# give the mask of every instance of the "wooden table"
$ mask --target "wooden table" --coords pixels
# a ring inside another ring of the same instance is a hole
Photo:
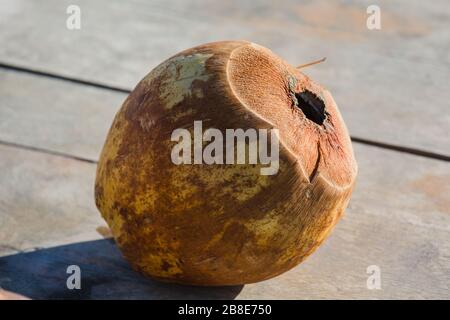
[[[155,299],[187,298],[274,299],[410,299],[450,299],[450,54],[450,10],[447,1],[376,1],[381,9],[381,30],[366,29],[367,7],[373,1],[279,1],[246,2],[242,1],[98,1],[76,1],[81,10],[81,30],[66,29],[67,7],[75,2],[56,0],[43,2],[7,0],[0,4],[0,287],[34,298],[132,298]],[[330,237],[307,261],[285,274],[264,282],[239,287],[201,288],[165,284],[143,278],[130,269],[111,239],[104,239],[104,222],[95,208],[93,190],[96,161],[112,119],[130,89],[157,64],[178,51],[202,43],[225,39],[247,39],[270,48],[293,64],[300,64],[327,56],[325,64],[305,69],[306,73],[327,87],[333,93],[351,133],[359,166],[358,182],[347,212]],[[82,273],[82,290],[66,289],[67,267],[74,264],[80,266]],[[367,289],[368,266],[380,267],[381,289]]]

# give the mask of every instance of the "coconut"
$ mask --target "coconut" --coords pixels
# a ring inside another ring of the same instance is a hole
[[[201,45],[179,53],[160,64],[141,80],[125,101],[116,116],[109,132],[98,163],[95,187],[96,205],[109,226],[120,249],[134,268],[144,274],[163,281],[210,286],[252,283],[274,277],[298,265],[324,241],[344,212],[354,186],[357,168],[348,132],[335,102],[327,90],[262,46],[247,41],[226,41]]]

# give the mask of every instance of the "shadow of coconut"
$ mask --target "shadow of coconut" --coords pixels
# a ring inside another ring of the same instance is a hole
[[[77,243],[29,252],[0,257],[0,287],[24,295],[33,299],[234,299],[244,286],[216,287],[201,287],[162,283],[145,277],[132,270],[110,238],[92,241]],[[66,284],[67,279],[71,274],[65,273],[69,265],[76,265],[80,267],[81,273],[81,289],[68,290]]]

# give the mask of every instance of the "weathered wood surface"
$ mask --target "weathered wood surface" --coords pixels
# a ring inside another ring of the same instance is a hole
[[[0,61],[110,85],[130,88],[157,63],[178,51],[200,43],[220,39],[245,38],[269,47],[292,63],[301,63],[327,56],[326,64],[304,69],[334,94],[352,134],[362,138],[413,147],[449,155],[449,64],[450,34],[447,27],[450,11],[446,1],[421,2],[417,1],[379,1],[382,12],[382,31],[368,31],[365,27],[366,7],[373,2],[306,2],[284,1],[275,5],[268,1],[255,2],[153,1],[77,1],[82,10],[82,30],[70,31],[65,28],[67,1],[48,1],[40,4],[29,1],[2,0],[0,8]],[[326,243],[304,263],[287,273],[267,281],[242,287],[218,288],[198,288],[164,284],[143,278],[131,270],[112,241],[103,239],[99,227],[106,226],[94,206],[93,189],[95,164],[0,144],[0,287],[36,298],[232,298],[293,299],[328,298],[450,298],[450,163],[354,144],[360,171],[356,189],[346,214]],[[33,75],[0,69],[0,141],[29,146],[92,160],[96,160],[113,116],[124,99],[124,94]],[[67,265],[78,264],[82,270],[82,291],[65,290]],[[378,265],[381,271],[382,290],[367,290],[368,265]]]
[[[96,212],[93,197],[93,187],[95,176],[95,165],[62,157],[54,156],[7,146],[0,146],[0,256],[12,252],[18,252],[93,239],[97,239],[99,235],[95,228],[105,224],[102,219]]]
[[[450,163],[355,144],[360,171],[357,187],[346,214],[327,241],[304,263],[283,275],[267,281],[242,287],[220,288],[200,288],[169,285],[144,279],[130,269],[114,245],[108,240],[91,241],[103,238],[96,229],[104,224],[95,208],[92,192],[95,164],[0,145],[0,256],[0,287],[36,298],[227,298],[246,299],[251,298],[274,299],[346,298],[450,298],[450,205],[448,195],[450,191]],[[72,291],[65,289],[67,265],[78,264],[82,271],[82,291]],[[381,290],[368,290],[366,268],[371,265],[378,265],[381,271]]]
[[[114,116],[126,96],[125,94],[109,91],[28,74],[11,71],[0,70],[0,136],[0,140],[49,150],[64,153],[91,160],[97,160]]]
[[[304,70],[330,89],[340,107],[352,134],[357,137],[450,155],[450,138],[448,134],[450,124],[448,83],[450,83],[449,65],[450,35],[448,28],[450,9],[446,0],[429,2],[418,1],[377,1],[381,8],[382,30],[370,31],[366,28],[367,8],[373,1],[351,1],[344,3],[336,1],[262,1],[257,3],[238,1],[183,1],[179,0],[161,1],[77,1],[82,13],[81,30],[71,31],[66,28],[66,7],[73,2],[56,0],[41,3],[31,1],[3,0],[0,9],[0,62],[8,63],[122,87],[131,88],[149,71],[160,62],[176,52],[201,43],[224,39],[247,39],[267,46],[293,64],[300,64],[325,56],[329,58],[325,64]]]

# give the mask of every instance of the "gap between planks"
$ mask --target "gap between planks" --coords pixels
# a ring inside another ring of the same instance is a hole
[[[128,94],[132,91],[129,89],[118,87],[108,85],[61,75],[49,72],[23,67],[0,62],[0,68],[34,75],[54,79],[60,80],[77,84],[107,90]],[[414,155],[428,158],[450,162],[450,156],[414,148],[401,146],[352,136],[350,137],[353,142],[380,148]],[[65,153],[37,147],[31,146],[5,141],[0,140],[0,144],[4,145],[52,155],[59,156],[75,160],[96,164],[99,161],[80,157]]]

